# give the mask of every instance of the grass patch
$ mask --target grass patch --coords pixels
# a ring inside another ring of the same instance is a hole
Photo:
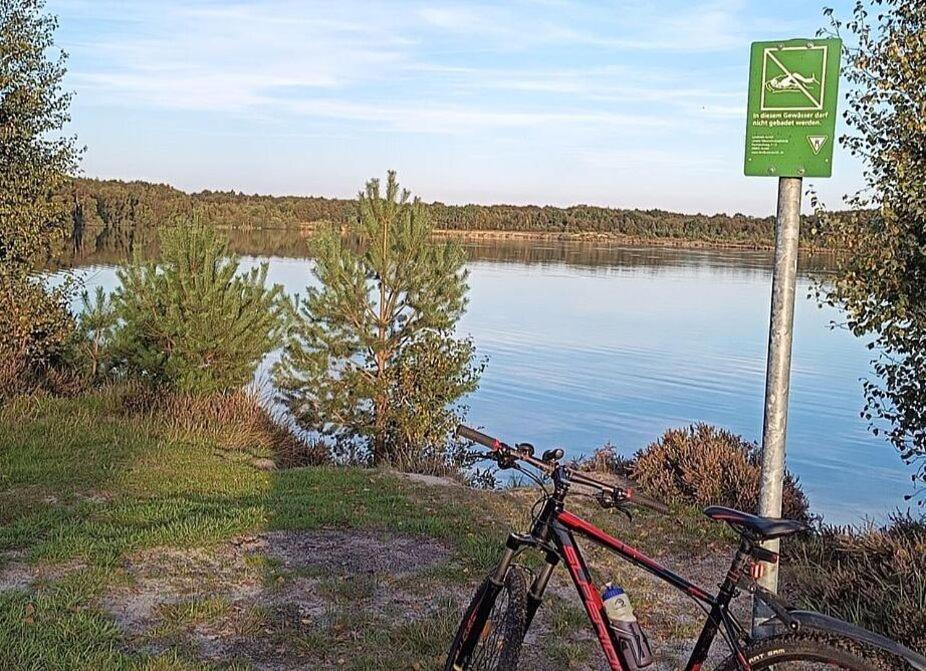
[[[486,494],[481,506],[467,489],[420,486],[388,472],[330,466],[265,472],[230,454],[213,431],[196,432],[193,423],[166,422],[157,412],[127,412],[117,389],[74,398],[22,397],[0,407],[1,564],[23,563],[31,567],[69,568],[67,575],[34,585],[26,591],[0,591],[0,669],[188,669],[211,668],[192,658],[191,648],[180,640],[192,626],[227,616],[230,605],[223,597],[192,599],[157,607],[150,636],[170,643],[161,653],[147,653],[134,649],[103,605],[104,594],[127,580],[120,568],[139,553],[154,548],[216,547],[230,539],[271,530],[369,529],[435,538],[455,549],[448,563],[433,566],[434,574],[464,582],[496,560],[505,530],[500,522],[516,502],[507,494]],[[315,649],[328,659],[332,649],[350,653],[349,642],[356,647],[357,604],[377,586],[376,579],[326,580],[336,607],[335,622],[294,629],[281,626],[272,610],[258,604],[233,618],[236,629],[256,637],[281,637],[289,651]],[[388,622],[369,623],[395,650],[429,659],[445,648],[458,614],[440,611],[417,623]],[[278,578],[324,578],[324,571],[311,567],[287,570],[272,558],[257,556],[247,561],[272,586]],[[403,668],[397,651],[395,666],[378,659],[372,648],[349,661],[357,668]],[[266,446],[238,445],[237,452],[264,454]]]
[[[155,610],[160,623],[150,633],[150,638],[175,638],[180,633],[200,624],[207,623],[228,614],[231,605],[226,600],[220,597],[205,597],[177,603],[160,604]]]
[[[926,651],[926,519],[897,514],[886,525],[879,527],[872,525],[860,528],[821,527],[818,534],[801,539],[801,543],[788,547],[787,569],[784,573],[784,587],[792,598],[806,607],[856,622],[867,628],[894,638],[915,650]]]

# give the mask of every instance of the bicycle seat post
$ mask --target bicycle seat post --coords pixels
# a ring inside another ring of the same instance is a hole
[[[734,596],[745,567],[746,558],[750,556],[751,552],[751,544],[747,539],[742,538],[734,556],[727,574],[720,586],[720,591],[718,595],[718,602],[726,607]]]
[[[746,539],[742,538],[724,580],[720,585],[720,590],[713,606],[696,643],[692,655],[692,659],[701,659],[706,657],[712,642],[721,623],[728,629],[727,635],[735,635],[726,627],[726,611],[732,599],[736,596],[738,584],[745,566],[745,561],[749,554],[749,543]]]

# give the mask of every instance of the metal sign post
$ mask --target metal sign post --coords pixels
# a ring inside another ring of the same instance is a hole
[[[776,240],[771,303],[762,443],[762,464],[758,515],[771,517],[781,517],[782,496],[787,426],[794,311],[799,240],[802,181],[801,177],[780,177],[779,182],[776,227]],[[759,584],[775,592],[778,582],[778,563],[768,563]],[[754,623],[759,623],[775,615],[761,601],[755,600]],[[778,539],[763,544],[770,550],[779,551]]]
[[[837,39],[753,43],[751,54],[744,171],[746,175],[779,177],[774,270],[772,287],[762,446],[762,466],[758,514],[771,517],[781,517],[790,375],[803,176],[831,177],[837,102],[841,41]],[[778,564],[767,564],[759,584],[775,592],[778,582]],[[753,616],[754,631],[775,614],[756,599]],[[779,542],[775,540],[763,544],[777,553]]]

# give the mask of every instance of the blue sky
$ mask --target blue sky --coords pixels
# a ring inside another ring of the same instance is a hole
[[[368,178],[397,168],[401,182],[426,201],[497,203],[590,204],[710,212],[772,213],[776,180],[742,177],[748,47],[752,40],[812,36],[824,22],[821,5],[808,1],[612,2],[406,2],[174,1],[48,0],[48,9],[60,17],[57,43],[70,53],[67,87],[76,91],[71,125],[87,148],[82,167],[87,176],[161,181],[189,190],[232,189],[258,193],[353,196]],[[859,166],[837,148],[834,179],[814,182],[830,205],[860,185]],[[848,1],[826,2],[845,15]]]

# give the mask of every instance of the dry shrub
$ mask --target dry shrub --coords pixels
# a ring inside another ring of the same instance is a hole
[[[86,378],[76,370],[64,365],[35,370],[22,358],[10,358],[0,360],[0,404],[5,400],[24,395],[49,394],[59,396],[74,396],[86,391],[88,386]]]
[[[683,428],[669,430],[658,440],[636,454],[631,464],[630,475],[646,491],[670,502],[704,505],[722,505],[746,511],[755,511],[758,506],[761,458],[759,447],[730,432],[702,423]],[[784,483],[782,516],[802,520],[809,520],[808,502],[795,477],[786,472]]]
[[[35,384],[26,384],[31,376],[29,374],[28,367],[22,359],[7,358],[0,360],[0,399],[9,399],[21,394],[27,394],[37,391]]]
[[[880,528],[872,525],[859,529],[847,527],[822,527],[818,534],[801,539],[799,543],[786,545],[788,567],[782,574],[786,595],[797,603],[850,621],[899,641],[915,650],[926,651],[926,518],[897,514],[890,518],[890,523]]]
[[[444,444],[430,445],[405,445],[393,450],[389,467],[404,473],[414,473],[459,481],[475,488],[495,488],[497,481],[492,470],[477,467],[478,460],[472,458],[469,444],[463,441],[451,440]],[[368,465],[367,459],[342,460],[342,463],[350,463]]]
[[[617,448],[609,443],[597,449],[589,455],[581,456],[572,460],[567,464],[571,468],[587,472],[625,476],[629,476],[632,466],[632,461],[618,454]]]
[[[414,454],[409,451],[401,451],[394,455],[389,463],[389,467],[403,473],[415,473],[437,477],[455,479],[463,481],[465,478],[458,464],[448,460],[446,454],[430,451]]]
[[[121,404],[125,411],[135,414],[157,415],[159,425],[165,426],[172,439],[192,441],[206,439],[227,450],[248,452],[254,454],[272,454],[279,466],[290,467],[322,464],[330,460],[326,447],[296,435],[281,417],[275,415],[262,405],[257,394],[246,390],[204,395],[174,392],[140,383],[122,385]]]

